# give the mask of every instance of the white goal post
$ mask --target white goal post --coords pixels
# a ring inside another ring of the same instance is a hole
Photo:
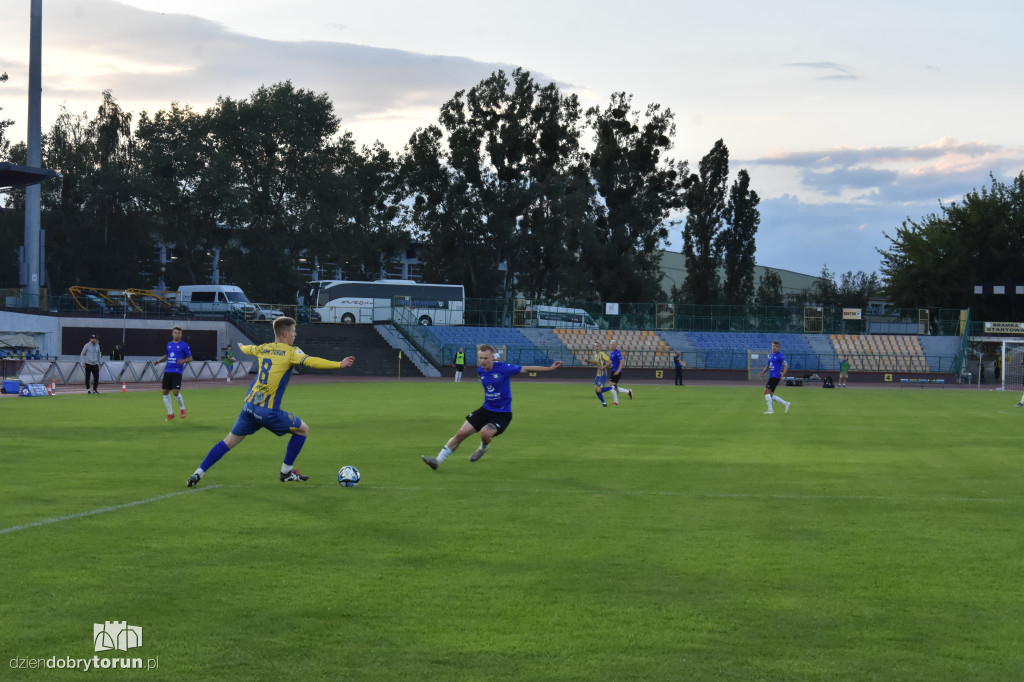
[[[1000,375],[1002,390],[1012,392],[1024,392],[1024,339],[1009,339],[1002,341],[999,353],[999,359],[1002,369]]]

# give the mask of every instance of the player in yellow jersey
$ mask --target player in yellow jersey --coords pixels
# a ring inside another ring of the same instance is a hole
[[[595,366],[597,371],[594,381],[594,386],[597,397],[603,406],[608,406],[602,394],[611,391],[612,387],[608,385],[608,369],[610,366],[610,360],[608,354],[603,351],[601,343],[599,341],[594,344],[594,353],[584,361]],[[613,404],[618,405],[616,396]],[[613,392],[613,396],[617,395]]]
[[[280,316],[273,322],[276,342],[258,345],[238,345],[239,351],[259,359],[257,374],[246,396],[242,410],[228,435],[211,449],[200,466],[187,480],[187,487],[194,487],[209,469],[225,454],[248,436],[263,428],[279,436],[291,433],[280,475],[280,482],[306,481],[308,477],[301,474],[293,465],[309,433],[309,426],[296,416],[280,409],[282,399],[294,366],[302,366],[317,369],[338,369],[352,366],[355,358],[350,356],[339,362],[305,355],[294,343],[297,333],[294,319]]]

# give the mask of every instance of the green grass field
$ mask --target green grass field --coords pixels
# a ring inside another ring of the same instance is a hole
[[[587,384],[543,384],[521,379],[513,385],[515,420],[479,463],[466,461],[478,440],[468,441],[435,473],[419,460],[434,455],[482,398],[476,382],[293,384],[284,405],[311,425],[311,436],[297,463],[311,481],[281,485],[278,474],[286,440],[263,432],[250,437],[216,465],[195,490],[183,484],[211,446],[227,433],[240,407],[243,387],[184,391],[190,418],[167,423],[158,392],[0,400],[3,429],[0,490],[0,638],[4,679],[77,679],[83,672],[11,668],[11,659],[140,657],[159,666],[149,671],[99,670],[85,676],[98,679],[353,680],[1010,680],[1024,679],[1024,549],[1024,470],[1017,394],[952,390],[861,390],[779,389],[795,405],[790,414],[765,415],[761,387],[637,386],[637,401],[601,409]],[[126,652],[93,653],[93,624],[110,620],[143,627],[144,645]],[[345,463],[359,467],[364,481],[353,490],[338,487],[335,473]]]

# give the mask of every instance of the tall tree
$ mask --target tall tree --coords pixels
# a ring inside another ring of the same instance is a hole
[[[744,305],[750,302],[754,294],[754,275],[756,244],[755,238],[759,227],[760,215],[758,210],[759,198],[756,192],[750,189],[750,178],[746,169],[741,169],[730,189],[729,198],[725,214],[726,228],[721,231],[716,239],[717,248],[721,251],[725,277],[722,293],[724,303],[734,305]]]
[[[165,280],[174,286],[208,282],[212,268],[211,256],[225,246],[228,232],[217,227],[223,221],[233,221],[239,214],[238,184],[232,159],[218,148],[212,135],[212,112],[198,113],[172,102],[170,110],[156,112],[151,119],[145,111],[140,116],[136,136],[139,146],[140,166],[145,169],[138,182],[140,196],[152,224],[154,236],[173,250],[173,258],[166,266]],[[160,278],[154,269],[154,279]]]
[[[714,304],[720,302],[718,269],[721,263],[721,250],[717,238],[725,217],[727,184],[729,172],[729,151],[721,138],[700,161],[698,178],[690,185],[685,194],[685,205],[688,212],[683,233],[684,241],[683,253],[686,261],[687,278],[683,286],[685,302],[696,304]]]
[[[10,147],[10,141],[6,135],[6,130],[15,122],[11,119],[0,119],[0,159],[9,159]],[[4,83],[8,81],[8,74],[4,72],[0,74],[0,83]],[[1,112],[4,107],[0,107]]]
[[[463,284],[468,295],[474,297],[494,297],[502,277],[488,249],[474,257],[467,257],[466,248],[487,242],[487,234],[481,202],[474,187],[464,175],[448,164],[441,127],[430,126],[414,133],[405,149],[402,173],[412,199],[411,220],[418,237],[424,239],[427,245],[420,258],[425,279],[430,282]]]
[[[877,274],[873,273],[869,275],[861,271],[855,272],[849,271],[840,276],[838,285],[839,305],[843,307],[860,308],[866,308],[871,298],[879,294],[881,290],[880,283]]]
[[[338,146],[339,160],[336,176],[339,181],[336,223],[330,231],[325,253],[337,262],[345,264],[345,277],[352,279],[378,279],[403,253],[410,241],[410,235],[404,230],[404,209],[399,160],[378,142],[357,152],[347,134]]]
[[[522,68],[509,75],[500,70],[468,91],[460,91],[440,109],[440,126],[416,131],[406,149],[404,175],[413,199],[413,223],[429,244],[423,259],[427,275],[465,284],[469,296],[510,298],[517,289],[540,294],[551,293],[556,282],[544,264],[564,262],[566,246],[575,243],[571,231],[578,227],[579,207],[587,203],[577,197],[588,188],[579,179],[580,108],[575,96],[563,97],[553,83],[541,88]],[[471,264],[460,249],[476,245]],[[578,212],[568,221],[562,212],[566,206]]]
[[[0,210],[0,287],[12,287],[17,285],[19,277],[18,265],[19,261],[18,250],[23,241],[23,234],[24,214],[15,215],[10,211]],[[0,119],[0,160],[11,160],[11,144],[6,135],[6,130],[15,122],[10,119]],[[5,202],[8,207],[15,205],[12,195],[8,194],[5,198]],[[8,74],[4,71],[0,76],[0,84],[8,81]]]
[[[878,250],[882,257],[881,272],[883,284],[889,297],[898,307],[972,307],[972,314],[981,318],[998,319],[1007,314],[1005,299],[998,301],[978,300],[973,293],[974,284],[991,283],[1011,284],[1019,281],[1024,270],[1024,172],[1007,184],[991,178],[991,186],[970,192],[960,201],[942,205],[940,213],[929,215],[918,221],[908,219],[892,236],[885,234],[891,246],[888,250]]]
[[[808,293],[808,301],[830,308],[848,307],[853,308],[866,308],[870,299],[880,291],[879,281],[877,275],[873,273],[869,275],[860,270],[856,273],[849,271],[839,276],[838,281],[836,275],[829,270],[827,265],[823,265],[820,275],[811,287]]]
[[[834,308],[840,304],[840,300],[839,289],[834,276],[825,263],[822,267],[821,272],[819,276],[810,287],[810,296],[809,301],[828,308]]]
[[[647,107],[643,122],[632,106],[632,96],[618,91],[604,110],[594,107],[587,112],[588,122],[594,130],[595,148],[590,157],[590,171],[606,209],[604,219],[598,223],[599,239],[603,253],[592,272],[599,300],[650,301],[661,295],[660,247],[668,235],[668,227],[675,223],[668,220],[671,213],[682,208],[681,180],[688,175],[687,162],[677,164],[664,156],[672,147],[675,126],[672,111],[654,103]]]
[[[782,288],[782,277],[775,271],[766,267],[759,281],[757,291],[755,295],[755,304],[762,306],[781,306],[785,303]]]
[[[328,181],[336,166],[337,149],[333,139],[340,125],[328,95],[295,88],[290,81],[258,88],[248,99],[219,98],[213,117],[213,132],[218,146],[231,156],[238,178],[237,189],[243,210],[231,228],[233,237],[225,258],[224,276],[241,285],[257,300],[276,301],[292,300],[302,283],[296,266],[300,255],[314,234],[321,231],[335,219],[333,212],[321,212],[321,206],[337,188],[337,183]]]
[[[41,195],[43,212],[40,219],[46,236],[45,263],[48,289],[55,292],[72,285],[127,287],[147,284],[137,265],[149,254],[151,238],[137,198],[138,166],[134,139],[131,134],[131,114],[123,111],[109,91],[105,91],[95,118],[90,119],[84,114],[73,116],[64,108],[42,143],[43,166],[61,171],[63,177],[59,183],[44,183]]]

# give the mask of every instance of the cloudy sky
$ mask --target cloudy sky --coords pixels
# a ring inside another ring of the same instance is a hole
[[[501,68],[524,67],[542,84],[550,82],[579,95],[585,106],[606,104],[613,91],[632,93],[639,108],[655,102],[674,111],[678,128],[673,155],[695,166],[720,137],[730,149],[732,173],[746,167],[762,200],[756,259],[761,265],[817,274],[823,265],[835,272],[877,271],[886,239],[906,218],[919,219],[995,178],[1006,181],[1024,171],[1024,51],[1020,48],[1024,3],[1008,0],[969,4],[944,0],[864,0],[844,3],[743,0],[721,3],[686,0],[525,0],[502,4],[465,0],[342,2],[327,0],[43,0],[43,130],[48,130],[64,104],[71,112],[94,114],[106,89],[130,112],[165,110],[173,100],[205,111],[221,95],[244,98],[260,86],[289,79],[298,87],[329,94],[343,125],[361,145],[379,140],[398,153],[415,129],[436,122],[439,105]],[[11,79],[0,87],[0,116],[16,120],[9,137],[23,141],[25,133],[30,0],[4,3],[0,67]],[[677,229],[668,248],[679,250],[683,244]]]

